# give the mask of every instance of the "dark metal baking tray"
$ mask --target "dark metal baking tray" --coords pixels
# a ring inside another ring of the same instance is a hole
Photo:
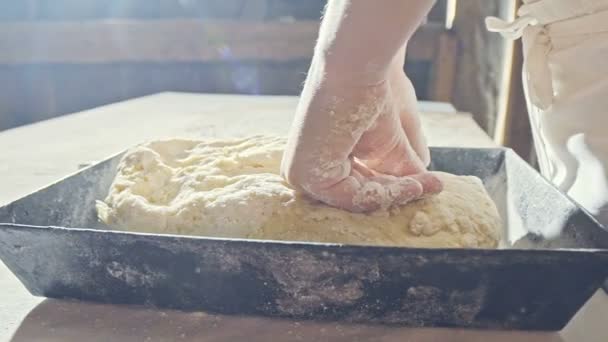
[[[111,231],[97,220],[94,202],[105,197],[120,159],[120,155],[90,167],[0,209],[0,257],[33,295],[122,304],[140,304],[158,307],[232,314],[256,314],[291,318],[421,326],[466,327],[504,329],[555,330],[562,328],[608,276],[608,232],[587,213],[552,186],[509,149],[434,148],[432,169],[480,177],[497,205],[505,223],[506,248],[499,249],[427,249],[213,238]]]

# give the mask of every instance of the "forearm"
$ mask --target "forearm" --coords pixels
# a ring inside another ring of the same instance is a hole
[[[419,0],[415,1],[401,0],[329,0],[324,19],[319,32],[319,38],[315,51],[315,59],[324,66],[323,73],[328,80],[341,80],[373,83],[383,81],[391,62],[396,58],[401,58],[406,44],[429,11],[435,0]]]

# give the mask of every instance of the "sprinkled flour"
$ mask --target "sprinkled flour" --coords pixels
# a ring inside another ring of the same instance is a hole
[[[458,176],[442,173],[437,174],[444,181],[444,191],[438,195],[398,207],[383,206],[381,210],[368,214],[357,214],[330,207],[302,195],[289,186],[278,173],[285,141],[283,137],[257,136],[245,139],[222,141],[169,140],[152,142],[134,148],[125,155],[106,199],[97,203],[99,218],[112,228],[133,231],[224,237],[345,243],[352,244],[428,247],[496,247],[500,238],[501,222],[494,204],[487,194],[478,177]],[[379,185],[380,194],[371,181],[363,196],[376,195],[389,198],[391,194]]]

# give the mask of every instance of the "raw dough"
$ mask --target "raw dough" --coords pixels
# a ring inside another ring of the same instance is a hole
[[[118,173],[104,202],[99,201],[97,205],[99,218],[112,228],[132,231],[224,237],[344,243],[349,244],[382,245],[422,247],[497,247],[500,236],[501,222],[496,208],[477,177],[440,173],[445,189],[441,194],[406,205],[368,214],[356,214],[333,208],[305,197],[293,190],[278,173],[285,139],[280,137],[257,136],[241,140],[221,141],[170,140],[153,142],[134,148],[125,155],[118,169]]]

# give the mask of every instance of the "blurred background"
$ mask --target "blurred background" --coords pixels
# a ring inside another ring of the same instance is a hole
[[[3,2],[0,8],[0,131],[46,119],[118,101],[164,91],[253,94],[298,95],[309,65],[325,0],[13,0]],[[518,47],[485,30],[483,19],[490,15],[508,18],[513,16],[516,0],[439,0],[409,46],[404,67],[414,84],[420,99],[453,103],[458,110],[472,113],[478,124],[500,143],[513,147],[528,160],[532,159],[525,106],[521,96],[521,70]]]

